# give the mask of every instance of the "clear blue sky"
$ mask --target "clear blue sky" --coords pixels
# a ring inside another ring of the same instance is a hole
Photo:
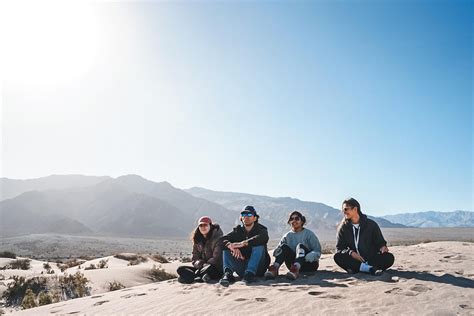
[[[50,66],[33,83],[7,74],[3,81],[2,102],[2,175],[11,178],[27,178],[68,173],[117,176],[134,172],[155,181],[168,181],[180,188],[200,186],[216,190],[292,197],[325,203],[335,207],[347,196],[358,198],[366,212],[376,215],[429,210],[473,210],[473,1],[361,1],[231,2],[223,1],[167,3],[153,2],[99,3],[86,10],[68,12],[70,17],[57,22],[81,36],[69,44],[78,48],[64,53],[58,63],[54,52],[62,49],[52,37],[50,48],[41,56],[32,49],[25,57]],[[24,77],[35,78],[32,74],[26,70]],[[54,34],[59,42],[62,33]],[[61,9],[53,12],[65,16]],[[72,67],[79,62],[87,66]]]

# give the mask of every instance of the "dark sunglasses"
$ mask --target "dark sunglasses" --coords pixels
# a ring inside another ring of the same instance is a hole
[[[343,208],[342,211],[345,212],[346,212],[354,208],[355,207],[345,207],[347,208]]]
[[[241,213],[241,216],[244,217],[250,217],[255,216],[251,213]]]
[[[298,216],[293,216],[291,217],[290,217],[289,221],[298,221],[302,219]]]

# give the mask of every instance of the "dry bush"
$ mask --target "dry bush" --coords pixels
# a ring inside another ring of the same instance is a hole
[[[108,259],[103,259],[101,260],[100,260],[98,264],[98,268],[101,269],[108,268]]]
[[[63,272],[67,269],[73,267],[81,265],[84,261],[85,260],[82,260],[74,258],[74,259],[67,260],[67,261],[63,263],[59,262],[57,263],[57,267]]]
[[[125,288],[125,286],[121,283],[117,281],[112,281],[114,282],[109,282],[108,286],[109,290],[109,291],[113,291],[118,290]]]
[[[166,272],[165,270],[158,267],[157,268],[155,264],[151,270],[150,270],[148,274],[150,279],[156,282],[158,281],[162,281],[172,279],[177,278],[177,276],[173,274]]]
[[[29,270],[31,266],[30,264],[31,260],[29,259],[18,259],[11,262],[10,263],[10,264],[3,266],[5,267],[0,268],[0,270],[13,269]]]
[[[149,259],[146,256],[142,255],[135,254],[131,253],[120,253],[122,254],[117,254],[113,257],[124,260],[129,261],[129,266],[137,265],[141,263],[145,262]]]
[[[16,259],[16,254],[12,252],[8,251],[1,251],[0,254],[0,258],[7,258]]]
[[[71,275],[65,274],[64,276],[60,276],[58,279],[59,286],[63,295],[66,299],[82,297],[90,295],[90,287],[87,287],[88,280],[81,272],[77,272],[74,274],[69,274]]]
[[[188,263],[192,262],[192,258],[188,257],[182,257],[178,260],[180,260],[180,262],[184,263]]]
[[[41,306],[53,303],[53,298],[51,294],[44,291],[41,291],[38,296],[38,305]]]
[[[27,290],[31,290],[34,295],[38,293],[47,289],[47,281],[45,277],[36,277],[26,280],[25,277],[13,275],[12,277],[13,281],[8,284],[7,289],[3,293],[1,298],[5,299],[6,306],[18,306],[23,300],[26,294]]]
[[[84,270],[90,270],[97,269],[97,267],[95,266],[96,265],[91,263],[89,266],[84,268]]]
[[[157,262],[162,263],[169,263],[168,259],[162,255],[158,254],[154,254],[153,256],[152,254],[152,259]]]
[[[37,307],[36,301],[35,300],[35,296],[32,290],[31,289],[27,289],[24,296],[22,301],[21,306],[23,309],[27,309]]]

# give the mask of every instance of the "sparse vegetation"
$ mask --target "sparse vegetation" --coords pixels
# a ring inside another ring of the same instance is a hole
[[[30,264],[31,260],[29,259],[18,259],[11,262],[10,263],[10,264],[3,266],[5,267],[0,268],[0,270],[13,269],[29,270],[31,266]]]
[[[16,254],[10,251],[1,251],[0,254],[0,258],[7,258],[16,259]]]
[[[31,289],[27,289],[24,296],[22,301],[21,306],[23,309],[27,309],[37,307],[36,301],[35,300],[35,296],[32,290]]]
[[[33,295],[42,291],[46,290],[47,286],[47,281],[45,277],[35,277],[27,280],[22,276],[13,275],[12,277],[13,281],[8,284],[7,289],[3,292],[2,297],[5,301],[7,306],[17,306],[23,303],[23,300],[26,294],[27,290],[32,290]]]
[[[59,286],[63,295],[66,299],[73,298],[83,297],[89,295],[90,295],[90,289],[91,288],[87,287],[88,280],[81,272],[77,272],[74,274],[67,274],[63,276],[59,276],[58,280],[59,282]]]
[[[149,279],[150,279],[156,282],[161,281],[172,279],[176,278],[177,276],[173,274],[166,272],[165,270],[154,265],[152,269],[149,272]]]
[[[39,306],[45,305],[53,303],[53,298],[51,294],[43,291],[41,291],[38,296],[38,300]]]
[[[98,268],[101,269],[108,268],[108,259],[103,259],[101,260],[100,260],[98,264]]]
[[[63,263],[61,262],[57,262],[57,267],[63,272],[67,269],[73,267],[81,265],[84,261],[79,259],[74,258],[74,259],[67,260],[67,261]]]
[[[168,259],[162,255],[158,254],[154,254],[152,257],[153,260],[160,263],[169,263]]]
[[[124,253],[120,254],[117,254],[113,257],[124,260],[129,261],[128,265],[131,266],[140,264],[140,263],[148,261],[148,258],[145,256],[136,254],[128,253]]]
[[[125,288],[125,286],[121,283],[117,281],[112,281],[114,282],[109,282],[108,289],[109,287],[109,291],[114,291],[119,290]]]

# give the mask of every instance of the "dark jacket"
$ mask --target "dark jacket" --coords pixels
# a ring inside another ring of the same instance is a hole
[[[359,241],[358,245],[359,253],[366,261],[370,261],[379,251],[381,247],[386,245],[386,242],[378,225],[375,221],[368,219],[366,215],[362,214],[359,222],[360,226]],[[337,238],[336,251],[339,253],[348,253],[349,250],[356,251],[353,228],[350,220],[345,220],[339,228],[337,234]]]
[[[256,222],[253,227],[251,231],[247,232],[243,226],[239,225],[233,228],[231,232],[226,235],[222,237],[222,246],[225,250],[228,243],[240,242],[251,237],[258,235],[258,237],[248,242],[248,246],[240,248],[242,254],[245,258],[249,258],[251,251],[251,247],[256,246],[265,246],[265,252],[266,256],[269,262],[270,258],[268,254],[267,245],[269,239],[268,232],[266,227]]]
[[[193,242],[192,259],[192,263],[194,266],[197,261],[201,261],[202,264],[207,263],[215,265],[217,268],[222,269],[222,250],[220,240],[223,235],[223,232],[219,225],[216,225],[217,227],[213,229],[212,234],[207,238],[200,242]]]

